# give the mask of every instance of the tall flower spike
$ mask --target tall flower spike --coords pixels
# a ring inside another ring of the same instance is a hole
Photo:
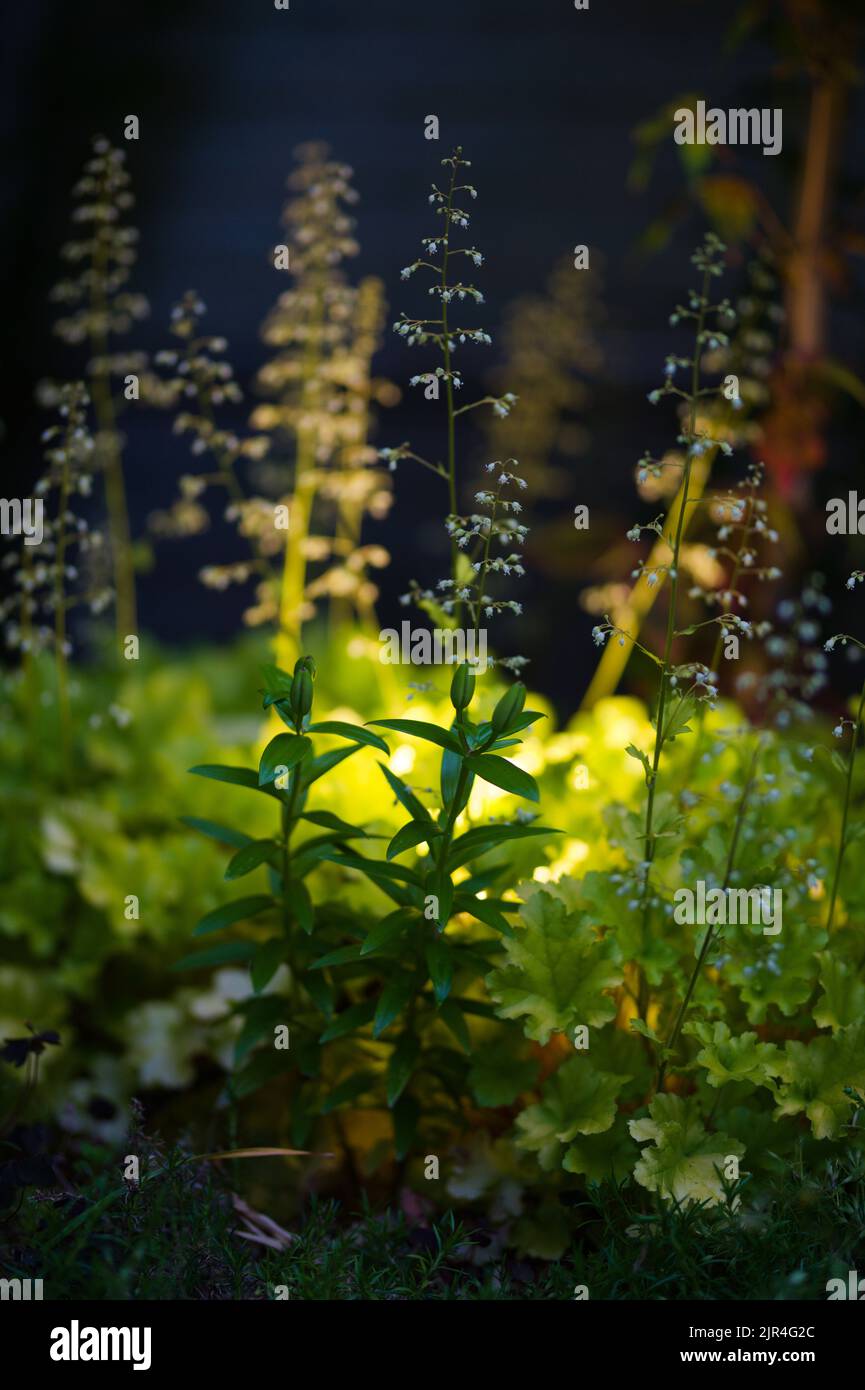
[[[138,232],[123,221],[134,204],[124,153],[99,136],[93,141],[93,153],[72,193],[76,203],[72,218],[82,235],[61,247],[61,255],[71,272],[56,285],[50,297],[67,311],[55,323],[55,332],[70,346],[88,345],[90,356],[86,366],[97,422],[95,466],[104,473],[116,597],[118,634],[122,637],[136,630],[135,584],[120,435],[116,419],[125,395],[112,389],[112,378],[133,375],[139,379],[139,392],[147,371],[146,355],[135,352],[120,353],[113,348],[114,339],[125,336],[150,310],[145,297],[129,288],[130,275],[137,258]]]
[[[351,351],[357,296],[341,269],[343,261],[359,252],[349,208],[357,201],[349,167],[332,159],[326,145],[308,143],[295,151],[300,164],[288,180],[291,197],[283,213],[292,287],[281,294],[262,331],[264,341],[278,351],[258,374],[257,387],[268,400],[251,414],[254,429],[271,434],[270,468],[283,470],[278,490],[291,492],[291,544],[287,546],[280,587],[277,659],[281,667],[290,668],[300,651],[302,623],[315,611],[307,591],[307,565],[311,552],[332,555],[332,540],[312,537],[313,511],[325,470],[355,434],[352,387],[348,384],[345,363]]]
[[[426,293],[436,302],[438,313],[428,318],[412,318],[402,312],[393,329],[409,347],[434,347],[439,360],[410,379],[410,385],[438,397],[443,387],[446,412],[446,463],[432,462],[415,453],[408,444],[380,451],[392,470],[402,459],[413,460],[441,477],[447,483],[449,516],[458,516],[457,418],[478,407],[489,405],[500,418],[508,414],[517,400],[513,393],[491,396],[457,407],[455,393],[461,390],[464,381],[453,361],[459,349],[468,344],[490,345],[491,337],[484,329],[463,321],[463,312],[485,301],[470,277],[474,268],[482,266],[484,257],[475,245],[458,245],[471,222],[467,204],[478,196],[475,186],[463,179],[472,162],[463,158],[461,146],[441,162],[447,174],[442,188],[435,182],[428,200],[441,224],[433,235],[422,238],[423,255],[402,269],[402,278],[408,280],[419,272],[431,280]],[[451,539],[451,581],[456,593],[462,589],[466,575],[459,562],[459,550],[454,535]],[[458,599],[454,605],[458,622],[464,601]],[[412,592],[421,592],[416,584]]]
[[[235,525],[252,553],[251,561],[204,567],[199,577],[206,586],[221,591],[232,585],[256,580],[255,603],[244,612],[244,621],[251,626],[276,619],[279,575],[273,560],[283,551],[289,531],[276,524],[277,508],[265,497],[248,494],[240,466],[265,456],[270,443],[265,435],[242,438],[218,425],[218,413],[226,403],[238,404],[243,397],[226,356],[226,339],[202,333],[200,324],[206,308],[196,293],[189,291],[172,311],[171,330],[181,346],[157,354],[156,363],[173,371],[163,390],[168,402],[186,406],[176,415],[174,431],[189,438],[191,453],[197,458],[208,457],[216,467],[202,473],[184,475],[180,480],[180,496],[168,511],[151,514],[150,525],[155,534],[170,537],[198,534],[209,527],[209,515],[202,500],[208,491],[220,488],[227,497],[224,518]]]
[[[35,488],[35,500],[42,510],[41,537],[36,544],[22,544],[20,555],[10,551],[1,563],[12,572],[13,590],[0,605],[0,615],[7,644],[21,651],[27,661],[37,651],[54,651],[62,765],[66,765],[69,734],[67,663],[72,650],[69,616],[73,609],[84,604],[94,616],[102,613],[112,601],[112,591],[103,574],[104,537],[77,514],[79,501],[91,497],[95,448],[87,417],[89,397],[85,383],[75,382],[59,389],[59,423],[44,430],[45,469]]]

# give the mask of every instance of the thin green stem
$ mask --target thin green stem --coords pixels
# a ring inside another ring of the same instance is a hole
[[[684,997],[660,1062],[656,1090],[660,1092],[663,1086],[668,1058],[675,1049],[690,1001],[716,934],[716,927],[709,924]],[[739,801],[727,858],[722,888],[725,894],[729,886],[745,816],[756,776],[756,770],[762,739],[759,735],[755,741],[745,785]]]
[[[645,945],[651,911],[651,869],[655,854],[654,813],[659,768],[664,739],[664,723],[671,658],[676,626],[681,547],[692,465],[698,400],[701,341],[705,321],[709,273],[707,269],[704,273],[699,313],[697,317],[692,372],[689,419],[686,440],[687,452],[682,485],[682,491],[672,551],[670,598],[656,717],[656,732],[648,791],[644,836],[644,875],[641,936]],[[641,974],[639,993],[641,1018],[645,1020],[648,1007],[648,988],[645,975]]]

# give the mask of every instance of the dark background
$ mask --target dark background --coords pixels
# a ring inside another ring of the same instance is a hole
[[[142,138],[126,145],[142,245],[133,284],[150,298],[151,316],[133,343],[152,351],[166,345],[169,307],[192,286],[208,304],[207,328],[227,336],[237,377],[246,389],[263,356],[258,327],[280,288],[271,261],[293,148],[303,140],[324,138],[355,170],[361,255],[348,265],[352,277],[374,273],[385,280],[391,314],[419,312],[420,288],[398,277],[431,227],[425,198],[441,157],[462,143],[479,190],[471,236],[487,258],[476,278],[488,301],[475,319],[494,335],[494,349],[465,351],[466,401],[495,357],[496,330],[509,300],[542,288],[552,265],[579,241],[599,250],[604,260],[604,364],[587,413],[591,448],[575,467],[567,512],[578,502],[621,515],[623,530],[642,512],[633,490],[633,465],[645,447],[661,448],[673,437],[672,417],[651,409],[644,396],[659,380],[665,353],[679,347],[666,322],[692,278],[687,255],[706,227],[696,216],[651,260],[634,254],[638,236],[682,187],[672,138],[646,194],[637,196],[626,187],[634,127],[680,93],[701,92],[714,105],[784,105],[784,152],[773,160],[754,150],[737,151],[737,165],[758,183],[783,218],[789,215],[807,94],[805,83],[777,85],[777,53],[756,38],[730,53],[724,43],[734,12],[727,5],[679,0],[591,0],[590,11],[576,12],[569,0],[440,0],[424,5],[392,0],[292,0],[289,12],[275,11],[271,0],[153,0],[140,4],[30,1],[7,10],[0,100],[7,139],[2,299],[7,353],[2,378],[7,480],[35,477],[43,418],[32,401],[39,379],[74,375],[75,352],[52,338],[49,290],[60,274],[59,246],[69,235],[69,195],[97,131],[123,145],[123,116],[139,115]],[[241,598],[202,592],[195,575],[204,561],[231,558],[231,536],[212,532],[200,540],[160,545],[157,566],[138,584],[142,626],[170,643],[236,632]],[[595,657],[575,586],[544,583],[534,574],[521,595],[527,607],[516,648],[533,658],[532,679],[570,708],[590,677]],[[438,481],[402,466],[392,518],[375,532],[393,553],[380,608],[384,626],[400,619],[395,598],[412,575],[428,583],[444,574]],[[134,534],[142,533],[148,513],[169,504],[190,458],[163,415],[140,409],[123,417],[129,440],[127,479]],[[861,469],[861,407],[841,406],[832,429],[829,467],[813,483],[816,546],[827,541],[820,516],[826,498],[855,485]],[[441,422],[417,393],[406,393],[399,407],[379,416],[376,444],[413,443],[438,454]],[[833,306],[829,332],[833,354],[860,371],[863,356],[862,271]],[[860,216],[865,149],[862,88],[851,99],[838,180]],[[389,332],[376,370],[403,385],[424,363]],[[841,581],[860,557],[839,543],[827,562]],[[422,138],[427,113],[441,118],[440,143]]]

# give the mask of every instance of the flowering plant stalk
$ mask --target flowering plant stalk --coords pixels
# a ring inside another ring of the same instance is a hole
[[[380,451],[392,471],[402,459],[413,461],[444,480],[447,485],[451,564],[449,581],[454,597],[450,605],[442,607],[446,622],[459,627],[465,600],[459,596],[470,574],[462,560],[455,527],[459,521],[459,475],[457,441],[458,418],[486,404],[500,417],[508,416],[517,399],[510,391],[499,396],[488,395],[458,408],[455,393],[463,387],[463,377],[453,361],[459,348],[467,344],[490,345],[491,337],[485,330],[455,322],[454,309],[469,299],[477,306],[484,304],[483,294],[461,274],[466,258],[476,267],[483,265],[484,257],[475,246],[457,246],[457,235],[469,227],[470,218],[460,194],[476,200],[477,190],[473,184],[460,181],[472,162],[463,158],[462,148],[457,146],[452,155],[440,161],[449,172],[445,187],[433,184],[429,200],[441,222],[440,230],[422,239],[423,255],[402,269],[402,278],[407,280],[419,272],[428,272],[433,279],[427,294],[438,299],[440,315],[426,318],[410,317],[402,312],[393,329],[409,347],[433,345],[441,359],[434,369],[414,375],[409,383],[438,399],[440,386],[444,386],[446,462],[433,462],[417,454],[407,443]],[[428,592],[413,583],[410,596],[428,612],[433,602]]]
[[[669,601],[663,652],[660,659],[649,653],[658,668],[658,691],[654,722],[656,731],[651,759],[634,748],[633,753],[644,764],[647,792],[644,828],[641,897],[642,935],[647,938],[653,905],[652,872],[658,837],[655,814],[661,757],[665,745],[687,729],[698,699],[713,702],[717,695],[715,672],[701,663],[676,666],[673,661],[673,645],[677,635],[680,559],[687,509],[692,503],[689,492],[692,469],[711,446],[730,452],[730,445],[698,429],[698,413],[701,396],[720,393],[723,388],[701,388],[700,363],[703,352],[728,341],[726,332],[718,326],[708,327],[712,319],[729,324],[733,316],[728,299],[712,305],[707,293],[713,280],[721,275],[725,246],[710,232],[691,260],[702,273],[701,289],[690,293],[687,306],[678,306],[672,321],[689,320],[695,325],[691,356],[668,355],[663,387],[649,394],[653,404],[670,395],[685,403],[685,421],[679,440],[685,450],[682,481],[668,562],[639,567],[637,573],[652,586],[664,573],[669,580]],[[593,629],[595,640],[601,646],[611,632],[622,642],[631,637],[607,621]],[[645,1020],[649,999],[646,977],[641,971],[639,989],[639,1017]],[[690,372],[690,390],[684,390],[672,384],[679,367]],[[637,528],[628,534],[637,539],[642,528]],[[653,527],[662,536],[660,522]],[[656,462],[646,459],[647,468]]]
[[[140,382],[148,361],[142,353],[115,353],[112,340],[125,334],[150,311],[145,297],[126,288],[136,259],[137,230],[123,225],[124,216],[134,204],[124,153],[101,136],[93,140],[93,153],[72,193],[77,202],[72,221],[86,228],[84,238],[64,244],[60,255],[72,267],[80,266],[78,273],[58,282],[51,297],[70,311],[56,322],[55,331],[68,345],[88,344],[91,355],[86,367],[98,426],[96,440],[97,462],[104,475],[115,592],[117,633],[120,639],[137,631],[134,567],[123,466],[122,439],[116,424],[121,403],[112,389],[112,376],[132,373]]]

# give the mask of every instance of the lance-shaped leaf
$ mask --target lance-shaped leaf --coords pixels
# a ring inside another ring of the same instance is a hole
[[[615,1016],[615,1003],[603,992],[621,984],[622,972],[608,957],[609,944],[598,937],[582,912],[569,912],[565,903],[544,890],[533,894],[520,913],[525,926],[503,941],[509,962],[486,977],[488,988],[499,1006],[496,1013],[505,1018],[525,1018],[524,1029],[528,1037],[545,1044],[553,1031],[572,1032],[575,1025],[601,1026]]]
[[[453,975],[454,956],[450,946],[445,938],[437,936],[426,941],[424,948],[424,955],[437,1004],[442,1004],[449,994]]]
[[[237,922],[247,920],[275,906],[275,899],[266,895],[250,895],[221,905],[200,919],[193,931],[193,937],[199,937],[222,929]]]
[[[440,788],[443,806],[451,808],[454,817],[460,814],[467,804],[476,777],[471,772],[465,779],[458,804],[455,799],[461,775],[464,770],[463,756],[446,749],[442,755],[440,771]]]
[[[505,841],[542,835],[550,835],[564,832],[541,826],[513,824],[492,824],[476,827],[466,832],[455,840],[448,856],[448,867],[451,871]]]
[[[339,816],[327,811],[304,812],[299,818],[312,824],[338,832],[338,838],[367,838],[367,833],[364,829],[355,826],[343,820]]]
[[[285,899],[302,930],[308,935],[313,931],[314,923],[314,910],[309,892],[304,883],[299,878],[290,877],[284,888]]]
[[[257,774],[250,769],[221,765],[197,765],[187,770],[192,774],[258,791],[278,798],[278,793],[274,791],[272,787],[260,785]]]
[[[394,1022],[413,994],[416,983],[416,976],[403,972],[392,977],[386,984],[380,996],[375,1012],[373,1028],[373,1035],[376,1039]]]
[[[286,944],[283,937],[274,937],[258,945],[255,954],[250,963],[250,976],[253,988],[256,994],[260,994],[273,977],[285,958]]]
[[[255,952],[255,945],[251,942],[226,942],[186,956],[170,967],[175,971],[181,971],[213,967],[250,960]]]
[[[492,901],[475,897],[458,891],[454,896],[453,909],[458,912],[465,912],[487,925],[504,936],[514,937],[514,930],[501,911]]]
[[[416,1066],[420,1053],[420,1047],[416,1038],[410,1034],[406,1034],[399,1040],[390,1057],[387,1072],[387,1104],[392,1108],[402,1094]]]
[[[277,734],[268,744],[261,755],[259,767],[258,780],[260,786],[270,785],[276,779],[285,775],[313,751],[311,740],[305,736],[286,733]]]
[[[288,700],[291,694],[293,682],[292,676],[274,665],[263,665],[261,669],[264,680],[264,691],[265,695],[264,704],[265,708],[280,700]]]
[[[723,1177],[729,1158],[743,1158],[746,1149],[741,1142],[719,1132],[708,1133],[692,1097],[686,1100],[671,1094],[656,1095],[649,1108],[649,1117],[629,1121],[629,1129],[632,1137],[639,1142],[651,1141],[643,1151],[634,1170],[635,1179],[647,1189],[678,1202],[708,1202],[714,1205],[725,1200]]]
[[[386,917],[371,930],[365,939],[360,951],[362,957],[381,952],[395,942],[406,929],[411,921],[410,914],[403,909],[398,909]]]
[[[243,833],[217,823],[204,819],[184,816],[180,818],[181,822],[188,827],[196,830],[219,843],[237,848],[251,842],[252,837]]]
[[[299,766],[299,777],[300,787],[305,790],[321,777],[325,775],[334,767],[347,758],[360,751],[361,745],[356,742],[347,747],[333,749],[314,757],[306,757]]]
[[[431,819],[428,811],[401,779],[394,774],[385,765],[378,763],[379,767],[400,804],[407,810],[414,820],[427,820]]]
[[[396,832],[389,844],[385,857],[390,860],[422,842],[429,843],[443,832],[428,819],[417,821],[410,821]]]
[[[374,1016],[376,1005],[376,1000],[370,1000],[351,1006],[338,1015],[321,1035],[319,1042],[324,1043],[346,1036],[369,1023]]]
[[[386,742],[366,727],[353,725],[343,721],[331,720],[317,722],[308,726],[308,731],[334,734],[363,745],[375,747],[387,755],[390,751]]]
[[[587,1055],[579,1055],[563,1063],[544,1085],[541,1101],[529,1107],[517,1117],[518,1142],[521,1146],[537,1153],[540,1165],[548,1170],[558,1165],[561,1160],[563,1146],[580,1134],[588,1135],[604,1132],[613,1124],[617,1111],[617,1097],[630,1078],[596,1070]]]
[[[240,849],[230,860],[225,872],[225,878],[231,880],[244,876],[263,864],[275,858],[279,848],[273,839],[263,839],[253,841]]]
[[[368,721],[376,726],[393,729],[398,732],[430,742],[461,756],[463,750],[457,738],[453,734],[425,721],[401,719],[389,719]]]
[[[486,781],[506,791],[534,802],[539,802],[539,791],[535,780],[526,772],[509,761],[494,754],[469,755],[465,760],[465,765],[474,773]]]

